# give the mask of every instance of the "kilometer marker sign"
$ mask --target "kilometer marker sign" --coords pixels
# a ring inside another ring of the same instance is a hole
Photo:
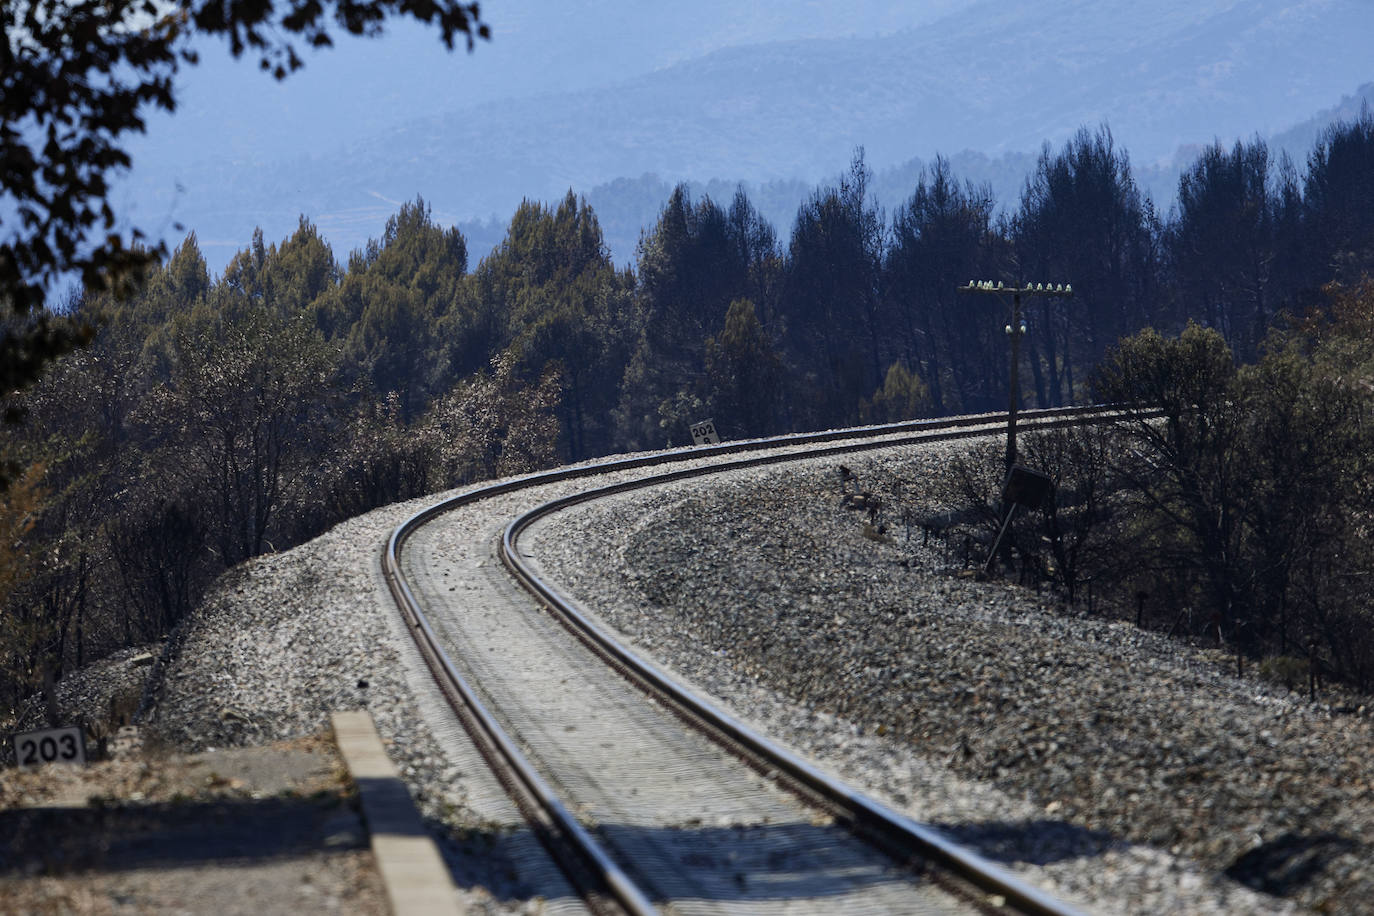
[[[712,419],[707,419],[691,424],[691,432],[695,445],[700,446],[720,443],[720,438],[717,432]]]
[[[52,763],[69,763],[82,765],[86,763],[84,732],[79,726],[62,727],[14,734],[13,739],[18,765],[22,770]]]

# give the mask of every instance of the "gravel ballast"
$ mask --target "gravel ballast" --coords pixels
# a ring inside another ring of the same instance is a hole
[[[380,553],[395,526],[441,497],[434,496],[377,510],[339,525],[321,537],[292,550],[255,559],[227,572],[170,644],[159,690],[144,712],[145,741],[186,751],[253,745],[328,730],[331,712],[364,709],[371,713],[388,755],[409,787],[452,872],[464,913],[582,913],[585,909],[545,854],[440,698],[392,600],[380,568]]]
[[[1374,771],[1371,721],[1361,709],[1315,703],[1266,683],[1233,678],[1231,659],[1072,610],[1027,589],[960,576],[958,550],[897,528],[885,539],[841,501],[860,487],[875,492],[892,518],[902,506],[918,514],[946,510],[939,488],[966,444],[895,449],[846,461],[858,479],[843,483],[836,461],[734,474],[583,506],[554,516],[525,547],[554,579],[642,650],[770,733],[908,814],[1017,869],[1032,865],[1057,888],[1103,912],[1374,911]]]

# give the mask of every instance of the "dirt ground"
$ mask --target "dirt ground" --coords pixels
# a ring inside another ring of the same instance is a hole
[[[209,913],[221,914],[386,913],[384,892],[356,806],[355,794],[331,737],[320,736],[267,746],[182,755],[142,747],[133,733],[116,740],[112,759],[82,768],[58,765],[35,770],[0,769],[0,914],[58,914]]]

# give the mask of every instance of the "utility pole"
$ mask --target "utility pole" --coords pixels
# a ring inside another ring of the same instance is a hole
[[[1017,460],[1016,433],[1017,417],[1020,399],[1019,364],[1020,339],[1027,331],[1027,325],[1022,315],[1021,306],[1021,297],[1073,297],[1072,284],[1052,284],[1042,283],[1006,286],[1002,281],[970,281],[966,286],[956,287],[959,292],[993,295],[1005,302],[1010,295],[1010,322],[1004,327],[1010,343],[1009,388],[1006,470],[1009,475]]]

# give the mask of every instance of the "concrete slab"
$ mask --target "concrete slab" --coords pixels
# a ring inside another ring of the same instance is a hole
[[[386,889],[388,899],[394,916],[435,916],[461,913],[461,909],[448,871],[397,771],[385,752],[370,715],[367,711],[334,712],[332,722],[338,748],[358,788],[365,822],[371,835],[371,846]]]

